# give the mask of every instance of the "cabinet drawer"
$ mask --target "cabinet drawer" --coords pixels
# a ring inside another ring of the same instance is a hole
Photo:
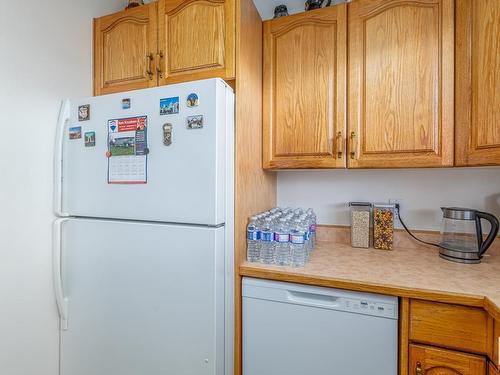
[[[425,343],[476,353],[488,354],[490,351],[489,345],[492,341],[488,339],[488,325],[491,323],[487,314],[483,309],[470,307],[431,302],[415,300],[412,300],[410,304],[410,340]]]

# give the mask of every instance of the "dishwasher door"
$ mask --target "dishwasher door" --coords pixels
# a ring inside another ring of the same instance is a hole
[[[398,353],[398,298],[364,293],[295,284],[244,278],[243,283],[243,375],[363,375],[368,374],[397,375]]]

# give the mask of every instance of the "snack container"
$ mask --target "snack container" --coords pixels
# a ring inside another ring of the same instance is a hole
[[[395,204],[374,204],[373,209],[373,228],[374,244],[374,248],[384,250],[393,250],[394,234],[394,228],[395,208]]]
[[[370,220],[372,204],[368,202],[349,202],[350,212],[351,236],[351,246],[358,248],[368,248],[370,245]]]

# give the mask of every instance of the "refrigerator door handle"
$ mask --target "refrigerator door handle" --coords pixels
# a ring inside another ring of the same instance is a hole
[[[54,289],[56,300],[56,302],[60,318],[60,330],[68,330],[68,298],[64,297],[63,285],[62,285],[61,262],[61,250],[62,252],[61,240],[62,230],[61,232],[62,224],[69,219],[58,219],[54,222],[53,229],[53,248],[52,246],[53,274]]]
[[[65,129],[66,122],[70,119],[70,101],[67,99],[62,102],[57,123],[56,138],[54,158],[54,211],[57,216],[63,217],[68,215],[62,212],[62,178],[63,148]]]

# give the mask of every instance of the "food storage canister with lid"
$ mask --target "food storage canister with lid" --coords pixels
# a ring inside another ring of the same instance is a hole
[[[393,246],[394,238],[394,230],[395,208],[395,204],[373,204],[373,228],[374,244],[374,248],[384,250],[392,250]]]
[[[371,210],[372,204],[368,202],[349,202],[350,210],[351,238],[351,246],[358,248],[368,248],[370,245],[370,220]]]

